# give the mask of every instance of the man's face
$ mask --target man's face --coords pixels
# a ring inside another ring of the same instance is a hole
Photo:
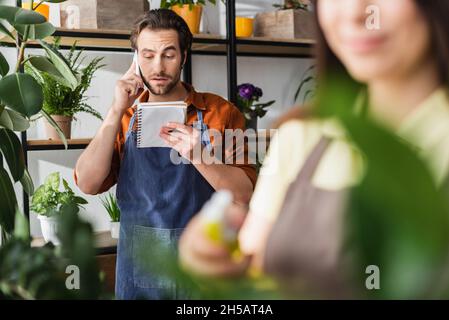
[[[180,80],[181,72],[181,67],[183,64],[178,38],[178,33],[174,30],[157,30],[143,29],[137,39],[138,55],[138,59],[141,70],[149,88],[148,88],[153,95],[164,95],[169,94],[171,90],[175,87]]]

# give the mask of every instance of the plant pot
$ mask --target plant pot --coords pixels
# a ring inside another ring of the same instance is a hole
[[[129,30],[131,26],[131,22],[144,13],[149,10],[149,2],[146,0],[85,0],[69,0],[60,3],[61,27],[72,29],[102,29],[125,30]]]
[[[236,17],[235,21],[236,27],[236,37],[250,37],[253,33],[253,24],[254,20],[253,18],[241,17]]]
[[[115,239],[117,239],[119,238],[120,228],[120,222],[112,222],[111,220],[110,225],[111,237]]]
[[[45,17],[47,21],[49,21],[49,17],[50,9],[49,5],[43,3],[39,5],[39,7],[36,6],[39,4],[35,2],[33,4],[33,9],[34,7],[35,11],[41,14]],[[27,2],[22,3],[22,8],[25,9],[30,10],[31,6],[31,1]],[[37,10],[36,8],[37,7]]]
[[[292,9],[282,10],[270,12],[263,12],[256,15],[254,26],[254,35],[257,37],[266,37],[284,39],[315,39],[316,35],[315,19],[313,12],[299,9],[296,10]]]
[[[56,122],[64,134],[67,140],[71,138],[71,125],[73,118],[73,117],[58,115],[51,115],[52,119]],[[55,140],[61,140],[55,128],[46,120],[45,119],[46,134],[48,139]]]
[[[55,245],[59,245],[60,241],[57,236],[57,223],[58,225],[57,217],[51,216],[53,217],[49,217],[42,215],[38,215],[38,218],[40,221],[41,228],[43,236],[46,242],[51,242]]]
[[[199,32],[199,28],[201,20],[202,10],[202,6],[198,5],[193,5],[192,10],[189,9],[189,5],[188,4],[186,5],[182,5],[181,7],[177,5],[171,7],[172,10],[184,19],[184,20],[187,24],[192,34],[198,34]]]

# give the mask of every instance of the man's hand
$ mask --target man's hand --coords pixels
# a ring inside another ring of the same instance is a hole
[[[131,66],[127,72],[123,75],[121,79],[117,81],[115,88],[115,92],[114,101],[112,107],[114,110],[120,114],[123,114],[131,105],[137,97],[141,94],[144,84],[140,76],[135,74],[135,62],[133,62]]]
[[[234,277],[243,275],[249,266],[250,258],[243,255],[241,259],[235,260],[232,256],[227,246],[214,242],[206,235],[204,218],[200,215],[196,215],[189,223],[186,228],[180,239],[179,246],[179,254],[181,265],[187,270],[197,275],[209,277]],[[246,215],[246,210],[240,206],[234,205],[226,212],[226,222],[231,227],[237,230],[241,227]]]
[[[162,127],[160,133],[160,137],[171,147],[180,153],[181,156],[192,162],[197,161],[201,161],[202,152],[201,145],[201,134],[198,130],[186,125],[179,123],[173,122],[169,122],[166,126]],[[195,157],[197,156],[201,157],[198,159]]]

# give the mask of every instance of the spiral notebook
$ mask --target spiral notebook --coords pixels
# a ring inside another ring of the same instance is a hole
[[[169,147],[159,135],[161,127],[165,126],[169,122],[186,123],[187,106],[184,101],[174,101],[172,102],[139,103],[137,107],[137,148],[162,147]]]

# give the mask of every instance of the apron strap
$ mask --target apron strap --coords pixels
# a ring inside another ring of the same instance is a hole
[[[206,147],[209,152],[211,151],[212,146],[211,144],[207,126],[204,122],[203,119],[203,115],[202,111],[198,110],[197,111],[197,116],[198,120],[197,125],[197,129],[200,130],[201,137],[201,141]]]
[[[331,141],[332,140],[326,137],[321,137],[319,141],[310,154],[306,160],[303,166],[298,175],[298,179],[307,181],[311,180],[317,168],[321,161],[320,161]]]
[[[126,138],[128,138],[132,131],[133,126],[136,118],[136,114],[137,112],[135,111],[132,116],[129,123],[128,129],[126,134]]]

